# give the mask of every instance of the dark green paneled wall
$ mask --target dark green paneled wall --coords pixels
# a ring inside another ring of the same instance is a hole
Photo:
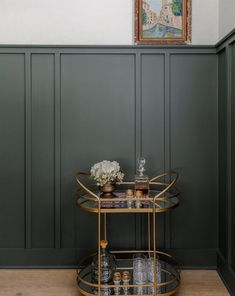
[[[232,295],[235,295],[235,82],[235,31],[233,31],[224,41],[219,47],[218,56],[219,54],[219,244],[218,261],[219,271],[230,289]]]
[[[1,204],[0,209],[0,248],[23,248],[25,244],[25,106],[24,108],[25,101],[24,97],[25,91],[25,81],[24,54],[9,54],[5,53],[0,55],[0,103],[0,133],[1,137],[0,146],[0,168],[1,174],[0,178],[1,182],[0,189]]]
[[[179,186],[181,193],[182,202],[180,207],[172,213],[172,247],[177,248],[198,249],[202,248],[209,249],[213,249],[217,244],[217,233],[214,231],[217,226],[217,213],[213,209],[211,212],[212,206],[217,209],[217,175],[218,171],[217,166],[217,90],[217,79],[215,75],[217,72],[217,64],[214,56],[198,55],[180,55],[172,57],[171,64],[171,86],[170,84],[171,95],[171,167],[180,169],[181,173],[181,178],[179,182]],[[208,80],[205,75],[210,75]]]
[[[86,248],[95,247],[96,217],[79,211],[74,205],[75,188],[74,184],[74,176],[77,171],[89,171],[90,166],[94,163],[104,159],[116,159],[121,163],[124,170],[131,173],[134,171],[135,153],[135,58],[134,54],[116,55],[109,54],[95,55],[81,55],[77,54],[71,55],[66,54],[61,56],[61,180],[61,247],[71,247]],[[129,244],[133,241],[134,218],[118,217],[108,219],[115,231],[120,233],[120,229],[124,229],[121,243],[119,235],[112,236],[112,245],[117,246]],[[86,231],[83,230],[86,224]]]
[[[32,144],[32,226],[32,248],[51,248],[55,247],[54,222],[55,217],[54,208],[54,195],[55,197],[54,184],[55,179],[54,168],[55,163],[54,154],[54,69],[54,56],[51,54],[33,54],[31,58],[32,76],[31,86],[32,100],[32,134],[31,138]]]
[[[223,49],[219,55],[219,102],[218,106],[219,110],[219,248],[224,257],[227,258],[227,226],[224,222],[227,218],[227,198],[226,200],[227,192],[227,182],[226,184],[227,176],[227,134],[226,130],[227,122],[227,100],[226,102],[227,94],[227,83],[226,60],[226,53]]]
[[[165,66],[167,58],[162,54],[156,55],[143,55],[141,61],[141,67],[142,71],[141,78],[141,97],[140,130],[141,137],[140,142],[140,147],[142,154],[146,156],[147,160],[147,167],[149,175],[153,175],[165,170],[169,169],[169,161],[168,163],[169,156],[166,155],[168,146],[166,136],[167,134],[166,125],[168,121],[167,110],[170,111],[165,107],[170,98],[165,95],[165,80],[166,78],[165,73],[166,71]],[[165,237],[166,233],[165,223],[167,223],[166,217],[162,215],[157,216],[158,230],[158,244],[161,248],[166,247]],[[142,243],[146,242],[145,230],[147,226],[147,221],[143,215],[142,220],[143,225],[141,238],[145,237],[145,241]]]
[[[217,142],[217,55],[214,47],[185,47],[40,47],[24,48],[4,47],[0,48],[0,82],[1,89],[0,110],[1,155],[0,176],[1,180],[0,237],[0,266],[74,266],[79,258],[96,246],[96,217],[90,214],[81,212],[76,206],[74,174],[79,170],[86,172],[93,163],[105,159],[117,159],[129,178],[134,174],[136,157],[141,154],[146,155],[149,175],[170,169],[179,169],[181,176],[178,186],[182,193],[180,207],[170,214],[157,216],[159,247],[170,249],[180,257],[186,266],[216,266],[217,230],[217,159],[218,155]],[[109,244],[114,247],[138,247],[145,244],[145,218],[136,216],[119,215],[109,218]]]
[[[235,274],[235,42],[233,42],[231,46],[231,99],[231,153],[232,151],[231,158],[231,210],[232,208],[231,215],[231,254],[232,252],[231,258],[232,268]]]

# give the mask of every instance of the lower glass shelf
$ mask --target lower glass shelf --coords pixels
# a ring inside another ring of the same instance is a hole
[[[161,279],[157,284],[156,295],[160,295],[169,296],[175,294],[180,284],[180,274],[179,267],[175,259],[170,255],[166,253],[157,251],[157,255],[161,266]],[[117,267],[115,271],[119,271],[121,272],[127,270],[131,273],[131,280],[129,285],[125,285],[125,288],[128,288],[128,295],[153,295],[154,287],[151,283],[143,285],[134,285],[132,281],[133,277],[133,260],[127,257],[135,253],[126,251],[124,252],[111,252],[116,255],[117,261]],[[87,265],[78,272],[78,276],[77,280],[80,293],[86,296],[98,295],[98,284],[92,281],[92,266],[88,259]],[[113,282],[108,283],[110,284],[101,285],[101,295],[107,295],[114,294],[114,286]],[[124,295],[123,285],[120,285],[120,295]]]

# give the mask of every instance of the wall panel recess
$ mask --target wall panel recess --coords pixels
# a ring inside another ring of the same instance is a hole
[[[218,149],[217,146],[217,81],[217,56],[202,55],[171,55],[170,97],[171,127],[171,168],[179,169],[180,173],[180,178],[178,186],[181,193],[181,206],[171,213],[171,247],[177,249],[181,248],[196,249],[214,249],[217,245],[217,211],[218,207],[217,178],[218,171],[217,166]]]
[[[62,194],[61,201],[62,205],[61,212],[62,246],[67,247],[91,248],[96,246],[96,217],[80,211],[75,207],[75,194],[76,190],[74,176],[78,170],[88,172],[90,167],[95,163],[105,159],[119,161],[124,171],[134,174],[135,149],[135,55],[68,55],[64,54],[61,58],[61,144]],[[133,232],[135,219],[129,216],[108,217],[109,230],[111,226],[118,235],[111,236],[110,243],[116,247],[128,245],[134,242]],[[120,236],[120,230],[125,228],[125,232]],[[86,231],[83,230],[86,224]]]
[[[227,144],[227,80],[226,57],[226,51],[222,50],[219,54],[219,99],[218,103],[219,113],[219,148],[219,249],[224,258],[227,258],[228,237],[227,224],[227,217],[228,213],[227,206],[228,206],[227,201]]]
[[[25,155],[25,70],[25,59],[23,54],[0,53],[0,142],[0,198],[1,202],[0,211],[0,248],[24,248],[25,244]]]
[[[142,113],[141,120],[141,135],[142,153],[146,158],[147,162],[146,167],[149,176],[153,176],[159,174],[165,170],[165,152],[167,148],[165,146],[165,92],[165,55],[161,54],[145,54],[141,56],[141,98],[141,109]],[[162,248],[165,246],[165,214],[157,215],[158,246]],[[145,227],[142,235],[147,239],[147,218],[145,214],[144,222],[145,220]]]
[[[54,242],[54,172],[54,86],[54,54],[32,54],[31,58],[32,80],[31,84],[32,88],[31,92],[32,96],[32,248],[54,248]]]
[[[235,273],[235,82],[235,43],[234,41],[231,45],[231,98],[231,153],[232,151],[231,160],[231,230],[230,228],[231,234],[230,232],[231,238],[231,264],[233,272]]]

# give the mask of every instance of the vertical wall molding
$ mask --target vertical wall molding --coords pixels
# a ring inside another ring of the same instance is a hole
[[[25,245],[27,249],[30,249],[32,244],[32,207],[31,209],[32,203],[32,95],[31,88],[32,90],[31,83],[32,79],[31,78],[32,73],[31,64],[31,53],[27,52],[25,54],[25,164],[26,171],[25,174],[26,185],[25,196]]]
[[[142,117],[141,110],[142,102],[141,87],[142,81],[141,72],[142,64],[141,66],[142,61],[142,57],[140,53],[137,53],[136,56],[135,60],[136,74],[135,79],[136,79],[135,83],[136,91],[135,89],[136,94],[136,98],[135,117],[135,135],[136,141],[135,146],[136,150],[135,155],[136,153],[136,158],[142,155]]]
[[[231,218],[230,216],[231,236],[231,251],[232,249],[231,258],[231,268],[233,272],[234,277],[235,275],[235,241],[234,237],[235,225],[235,201],[234,203],[235,191],[234,181],[235,175],[235,164],[234,160],[235,160],[234,154],[235,142],[235,119],[234,115],[235,107],[235,89],[234,85],[235,71],[235,40],[233,40],[230,44],[230,55],[231,63],[230,65],[231,69],[230,86],[231,92],[231,208],[230,212]]]
[[[228,192],[227,200],[228,225],[227,223],[228,231],[227,229],[228,236],[228,251],[227,249],[228,257],[228,263],[231,268],[231,234],[232,229],[231,226],[231,219],[232,215],[231,210],[232,212],[231,203],[231,186],[232,182],[231,177],[232,179],[231,172],[231,152],[232,154],[231,147],[231,121],[232,117],[231,110],[231,85],[232,81],[231,80],[232,76],[231,53],[231,45],[228,45],[226,48],[227,73],[227,99],[226,97],[227,103],[227,194]]]
[[[164,170],[166,171],[170,171],[171,169],[171,153],[170,146],[171,136],[170,132],[171,128],[171,120],[170,122],[171,114],[171,110],[170,103],[171,99],[170,95],[171,75],[171,70],[170,72],[171,64],[171,54],[168,50],[165,55],[165,70],[164,74],[165,80],[164,101],[165,106],[164,107],[165,111],[164,118],[164,146],[165,150],[164,161]],[[172,213],[169,212],[165,213],[165,248],[170,249],[171,247],[171,229],[170,225],[171,221],[171,214]]]
[[[220,196],[220,201],[226,205],[226,215],[221,215],[219,221],[220,225],[224,225],[227,232],[227,238],[226,240],[227,244],[226,248],[227,254],[227,258],[224,257],[223,251],[220,247],[218,254],[218,270],[222,278],[230,291],[231,295],[235,295],[235,271],[233,268],[235,254],[235,250],[233,246],[234,226],[233,222],[234,208],[233,198],[234,199],[232,188],[234,183],[233,166],[234,153],[233,149],[234,129],[234,116],[233,111],[234,101],[233,84],[234,86],[233,75],[235,65],[233,55],[233,48],[235,40],[235,32],[234,30],[223,39],[218,45],[217,53],[225,52],[225,59],[223,63],[226,73],[225,90],[220,95],[220,100],[226,104],[225,110],[218,110],[221,112],[221,116],[225,117],[225,125],[223,131],[226,135],[226,153],[224,152],[223,156],[226,163],[226,170],[224,172],[220,172],[220,180],[221,186],[225,187],[226,185],[227,190],[226,194]],[[223,237],[219,236],[219,244],[223,243]],[[222,175],[224,173],[226,178],[223,181]],[[223,152],[221,149],[221,155]]]
[[[55,204],[55,248],[59,249],[61,245],[61,227],[60,223],[61,215],[60,209],[61,205],[60,201],[61,197],[61,58],[60,53],[55,53],[54,60],[54,75],[55,79],[54,84],[55,89],[54,92],[55,97],[54,100],[54,112],[55,112],[54,116],[55,120],[54,130],[55,140],[54,138],[55,158],[55,162],[54,160],[55,166]]]
[[[142,116],[141,112],[142,100],[142,79],[141,74],[142,62],[142,58],[140,53],[136,53],[135,58],[135,164],[134,168],[136,173],[136,159],[142,155]],[[142,216],[141,218],[139,214],[135,214],[135,228],[136,244],[136,248],[139,249],[141,248],[142,242],[143,221]]]

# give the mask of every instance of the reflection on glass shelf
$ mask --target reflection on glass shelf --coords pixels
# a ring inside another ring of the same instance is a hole
[[[176,290],[179,284],[180,277],[178,271],[174,266],[167,262],[163,260],[159,260],[161,268],[161,282],[158,282],[157,289],[157,293],[162,295],[172,293]],[[79,288],[84,292],[90,294],[96,294],[97,288],[97,284],[93,282],[92,277],[92,266],[88,264],[85,268],[80,271],[78,279]],[[116,271],[122,272],[128,269],[131,275],[131,279],[128,290],[130,295],[139,294],[135,292],[137,291],[143,289],[143,285],[136,285],[133,288],[133,259],[117,259],[117,267]],[[145,295],[146,294],[152,295],[153,288],[153,284],[147,282],[144,286]],[[113,295],[114,284],[111,280],[107,285],[102,285],[101,288],[107,291],[108,289]]]
[[[167,193],[164,197],[155,199],[154,198],[158,193],[158,191],[150,191],[150,194],[148,198],[132,198],[132,205],[131,209],[128,205],[128,200],[123,192],[115,192],[117,197],[110,199],[106,200],[101,198],[100,201],[100,205],[101,211],[109,212],[109,210],[112,212],[153,212],[153,207],[155,204],[155,211],[158,212],[166,211],[169,209],[176,207],[179,203],[178,197],[172,195],[168,196]],[[97,212],[99,207],[98,199],[94,198],[91,194],[87,193],[82,195],[78,193],[78,205],[84,210]],[[137,201],[141,203],[141,207],[135,205]],[[99,192],[96,192],[97,196],[99,196]]]

